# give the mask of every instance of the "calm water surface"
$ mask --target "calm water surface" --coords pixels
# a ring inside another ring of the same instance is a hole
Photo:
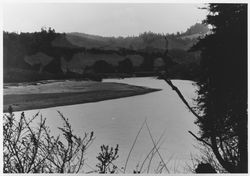
[[[103,144],[114,146],[119,143],[119,157],[115,163],[120,168],[124,166],[126,158],[134,140],[134,139],[146,117],[150,129],[156,142],[165,129],[165,133],[160,143],[162,144],[159,150],[167,165],[171,172],[176,172],[181,173],[186,172],[184,169],[186,165],[191,163],[190,157],[190,153],[194,154],[198,152],[194,146],[196,142],[188,132],[190,130],[196,133],[198,129],[194,124],[195,118],[188,110],[173,90],[162,80],[147,77],[147,78],[108,79],[103,82],[116,82],[162,89],[162,91],[155,92],[143,95],[135,96],[92,103],[57,107],[35,110],[25,111],[25,114],[29,117],[40,111],[43,116],[47,118],[47,123],[54,135],[58,134],[58,127],[63,124],[59,117],[57,110],[63,113],[69,120],[75,133],[80,135],[84,132],[89,132],[94,131],[95,137],[95,141],[88,150],[85,156],[87,164],[94,168],[98,161],[96,158],[97,154],[100,150],[100,146]],[[130,158],[127,168],[127,172],[131,173],[135,169],[137,164],[141,164],[145,157],[154,146],[145,125],[140,134]],[[192,99],[196,97],[195,92],[196,88],[192,81],[174,80],[173,82],[182,92],[190,104],[194,104]],[[156,155],[153,160],[150,172],[153,173],[161,159]],[[85,172],[93,170],[85,164],[84,170]],[[20,114],[20,111],[15,114]]]

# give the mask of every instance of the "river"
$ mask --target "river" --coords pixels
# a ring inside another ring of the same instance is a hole
[[[195,154],[199,151],[193,146],[197,143],[188,132],[190,130],[195,133],[199,130],[194,123],[195,118],[184,105],[177,95],[163,80],[160,80],[150,77],[145,78],[108,79],[107,79],[103,80],[105,82],[116,82],[162,89],[161,91],[135,96],[91,103],[82,104],[49,108],[37,110],[33,110],[25,111],[26,116],[30,117],[39,111],[43,116],[47,118],[47,123],[53,134],[58,134],[59,130],[56,128],[62,125],[57,110],[59,110],[64,116],[68,118],[75,133],[80,135],[84,132],[94,131],[95,140],[91,146],[87,151],[85,156],[87,164],[84,167],[84,173],[93,170],[88,166],[95,167],[98,161],[96,158],[102,144],[114,146],[119,143],[119,157],[115,163],[120,168],[124,166],[128,153],[139,130],[145,118],[156,142],[165,129],[164,135],[160,143],[162,144],[159,150],[167,165],[171,173],[185,173],[187,164],[191,165],[191,158],[190,153]],[[127,168],[127,173],[132,173],[137,164],[141,164],[144,159],[153,146],[152,140],[145,125],[140,134],[130,157]],[[193,98],[196,98],[196,87],[192,81],[178,80],[173,80],[173,82],[181,91],[191,105],[194,105]],[[152,161],[150,173],[154,172],[161,158],[156,155]],[[16,111],[16,116],[21,113]]]

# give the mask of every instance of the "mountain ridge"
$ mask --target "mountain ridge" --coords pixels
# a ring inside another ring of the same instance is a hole
[[[99,35],[89,34],[85,33],[75,32],[66,33],[66,37],[69,42],[75,45],[80,47],[91,48],[95,47],[97,48],[118,50],[120,48],[132,49],[136,50],[145,48],[149,46],[160,49],[165,49],[165,41],[164,37],[166,36],[169,41],[169,49],[180,49],[187,50],[196,42],[199,37],[202,37],[208,33],[210,29],[206,25],[197,23],[186,30],[186,32],[181,33],[177,32],[176,34],[168,34],[164,35],[151,32],[146,32],[142,33],[137,36],[117,37],[106,37]]]

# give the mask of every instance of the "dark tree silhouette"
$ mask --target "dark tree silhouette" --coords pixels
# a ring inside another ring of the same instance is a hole
[[[188,30],[184,33],[187,35],[198,34],[198,33],[205,34],[208,32],[209,32],[209,28],[206,26],[208,25],[197,23],[196,24],[187,29]]]
[[[247,51],[247,4],[211,4],[207,7],[210,12],[204,23],[212,25],[212,33],[199,41],[191,50],[200,50],[202,53],[202,73],[198,82],[199,89],[198,108],[200,117],[196,122],[200,128],[200,137],[198,139],[206,145],[210,146],[219,163],[229,172],[236,173],[244,173],[248,172],[247,134]]]
[[[128,59],[128,58],[124,60],[119,62],[118,69],[119,72],[122,73],[132,73],[133,71],[133,65],[130,59]]]
[[[96,61],[93,66],[93,70],[97,73],[113,73],[114,71],[114,67],[110,64],[107,62],[103,60],[98,60],[100,61]]]
[[[196,169],[195,170],[196,173],[216,173],[215,169],[208,163],[200,163]]]

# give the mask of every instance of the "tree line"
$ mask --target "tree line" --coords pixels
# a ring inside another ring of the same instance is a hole
[[[67,62],[71,60],[75,54],[79,53],[102,54],[116,54],[125,58],[119,62],[117,66],[107,60],[101,60],[97,61],[91,66],[86,67],[92,70],[92,72],[99,74],[100,73],[120,73],[131,74],[135,72],[155,72],[155,68],[154,63],[157,58],[163,58],[164,50],[148,47],[140,49],[126,48],[119,47],[116,49],[91,48],[79,47],[67,41],[65,33],[57,33],[53,28],[42,28],[40,32],[26,33],[15,33],[3,32],[3,38],[4,46],[3,44],[4,81],[32,81],[42,79],[48,79],[65,78],[70,75],[79,77],[84,76],[68,71],[66,74],[62,72],[61,65],[61,58],[64,58]],[[171,68],[172,78],[193,79],[198,72],[198,67],[199,63],[196,53],[189,53],[183,50],[175,49],[171,49],[170,52],[173,58]],[[24,61],[24,57],[32,55],[41,52],[53,58],[54,59],[44,67],[44,73],[40,74],[38,72],[40,65],[38,64],[33,66]],[[140,35],[140,37],[147,43],[153,40],[161,39],[164,36],[148,32]],[[126,55],[138,55],[142,57],[143,61],[141,65],[135,67],[131,58],[127,58]],[[174,40],[175,35],[168,35],[169,40]],[[55,45],[55,41],[60,39],[59,44]],[[175,61],[173,59],[182,60],[182,62]],[[164,58],[162,62],[165,62]]]

